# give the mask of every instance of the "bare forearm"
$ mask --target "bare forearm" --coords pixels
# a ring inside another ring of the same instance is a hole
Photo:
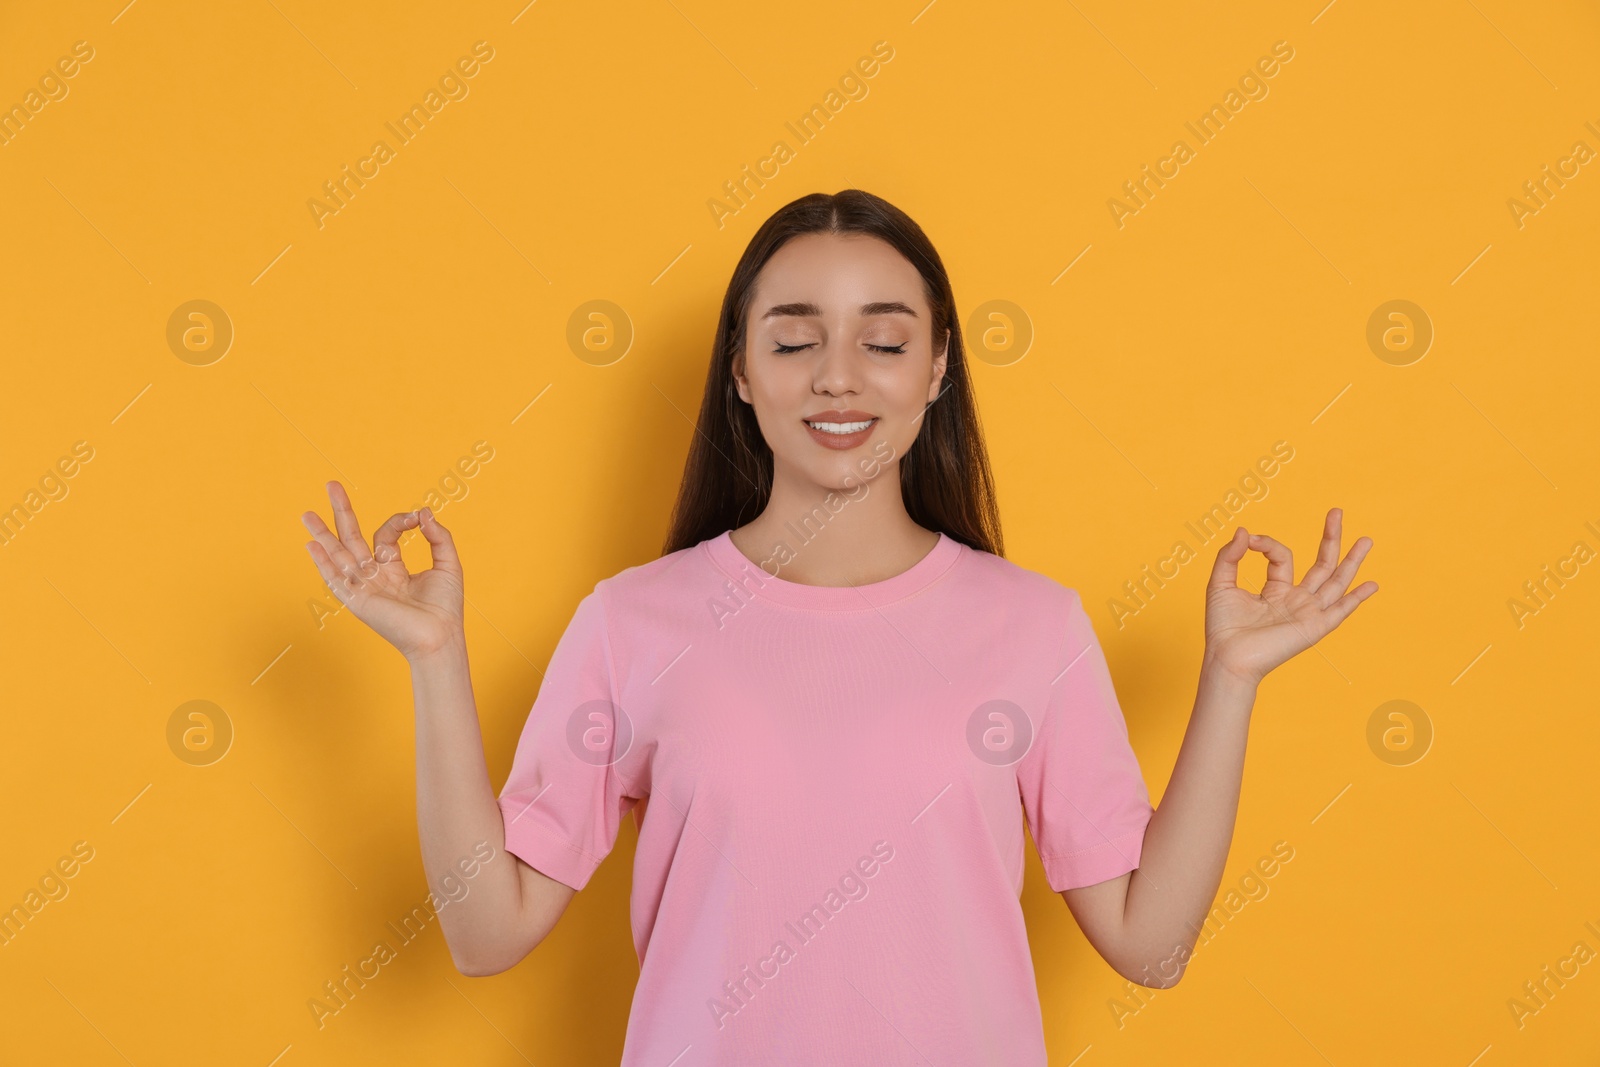
[[[416,724],[417,799],[420,848],[429,886],[447,904],[438,914],[448,945],[458,964],[480,960],[506,940],[508,919],[517,910],[520,891],[514,864],[504,852],[504,822],[488,775],[463,638],[438,652],[411,660]],[[463,877],[460,861],[483,857],[482,841],[494,849],[469,882]],[[465,896],[447,895],[441,884],[450,875],[466,886]]]
[[[1233,833],[1240,794],[1248,728],[1258,685],[1216,666],[1209,658],[1203,660],[1195,706],[1168,786],[1146,830],[1139,869],[1130,880],[1123,916],[1125,952],[1150,985],[1172,984],[1181,975],[1219,885]]]

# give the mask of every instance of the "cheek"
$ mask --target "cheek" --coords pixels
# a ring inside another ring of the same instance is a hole
[[[811,380],[803,366],[795,361],[786,362],[774,359],[758,360],[746,364],[754,367],[754,373],[747,373],[746,384],[759,415],[771,418],[798,418],[811,397]]]
[[[806,430],[799,417],[802,412],[796,405],[798,401],[782,389],[781,385],[768,376],[758,379],[747,379],[747,387],[751,396],[754,415],[762,437],[775,452],[792,453],[798,441],[805,439]]]
[[[924,420],[915,418],[915,411],[910,416],[898,420],[884,431],[883,437],[892,447],[894,456],[902,455],[911,448],[922,428]]]
[[[879,383],[879,392],[887,411],[893,411],[899,421],[909,421],[918,417],[929,404],[929,397],[932,392],[927,370],[923,369],[911,374],[900,374]]]

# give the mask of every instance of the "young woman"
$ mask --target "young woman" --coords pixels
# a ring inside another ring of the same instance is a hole
[[[664,554],[595,583],[557,645],[499,795],[487,776],[463,633],[463,571],[450,535],[427,510],[390,516],[367,546],[343,487],[329,483],[336,533],[307,511],[310,556],[342,602],[408,658],[415,692],[420,840],[431,885],[487,840],[496,850],[440,921],[456,966],[468,976],[504,972],[540,943],[610,850],[626,813],[638,821],[631,909],[640,968],[622,1057],[625,1067],[841,1063],[1045,1065],[1042,1019],[1021,908],[1025,817],[1047,878],[1108,964],[1142,986],[1166,987],[1178,981],[1219,884],[1234,826],[1250,713],[1262,676],[1329,633],[1378,587],[1371,580],[1346,592],[1372,542],[1363,536],[1340,562],[1340,510],[1329,510],[1317,560],[1297,585],[1288,547],[1239,527],[1218,554],[1207,586],[1204,653],[1194,711],[1160,809],[1152,809],[1103,654],[1078,592],[1003,559],[995,500],[950,283],[936,250],[912,220],[879,197],[852,190],[801,197],[769,218],[743,252],[722,305],[704,397]],[[415,525],[432,547],[432,569],[408,575],[396,541]],[[1258,593],[1237,586],[1237,564],[1252,549],[1268,558],[1267,583]]]

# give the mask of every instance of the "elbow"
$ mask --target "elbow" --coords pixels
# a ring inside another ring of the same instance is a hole
[[[484,965],[469,961],[454,960],[458,973],[466,977],[485,977],[502,973],[506,968],[490,965]]]
[[[457,949],[454,945],[449,945],[452,962],[460,974],[466,977],[487,977],[505,972],[519,962],[517,959],[508,959],[502,954],[492,954],[476,953]]]
[[[452,961],[457,970],[465,977],[488,977],[508,971],[514,967],[532,951],[532,946],[520,952],[508,950],[504,943],[486,952],[474,952],[457,949],[454,945],[449,946]]]
[[[1184,968],[1178,967],[1175,972],[1170,973],[1154,971],[1147,965],[1135,973],[1131,969],[1127,970],[1119,969],[1119,973],[1127,980],[1145,988],[1158,989],[1166,989],[1177,985],[1185,972]]]
[[[1192,946],[1185,942],[1178,942],[1176,946],[1159,952],[1134,949],[1130,946],[1112,962],[1118,973],[1127,980],[1145,988],[1164,989],[1177,985],[1182,978],[1192,957]]]
[[[1145,988],[1164,989],[1176,986],[1186,972],[1187,964],[1191,958],[1190,946],[1180,945],[1178,951],[1155,961],[1145,958],[1121,961],[1114,967],[1122,977]]]

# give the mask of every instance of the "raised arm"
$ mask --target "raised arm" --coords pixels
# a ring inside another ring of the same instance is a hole
[[[1160,988],[1174,985],[1182,976],[1220,883],[1235,824],[1250,718],[1259,682],[1269,671],[1322,639],[1379,588],[1372,580],[1345,592],[1373,541],[1360,537],[1339,563],[1341,509],[1329,510],[1317,560],[1297,586],[1291,550],[1276,540],[1239,529],[1219,552],[1207,590],[1205,647],[1194,709],[1167,789],[1147,826],[1138,868],[1116,878],[1061,893],[1089,941],[1122,976],[1141,985]],[[1261,551],[1268,559],[1267,581],[1258,595],[1238,587],[1237,566],[1248,550]]]
[[[315,512],[304,512],[301,519],[316,539],[306,545],[321,575],[340,602],[405,656],[411,668],[416,726],[418,827],[423,864],[429,886],[443,904],[437,914],[453,960],[463,975],[495,974],[514,965],[546,937],[575,893],[571,888],[546,876],[504,850],[505,823],[488,775],[468,667],[463,620],[463,572],[452,538],[427,509],[394,515],[377,530],[369,551],[347,494],[337,481],[327,484],[337,532],[330,531]],[[418,526],[431,547],[432,568],[414,575],[407,572],[397,543],[402,532]]]

